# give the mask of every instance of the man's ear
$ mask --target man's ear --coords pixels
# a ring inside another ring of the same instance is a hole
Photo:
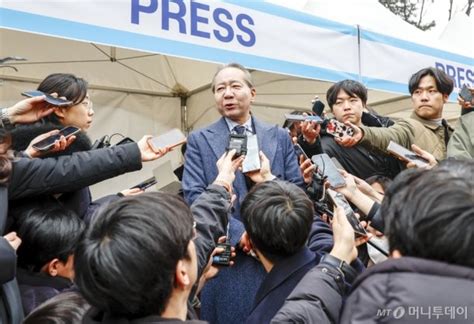
[[[445,94],[443,94],[443,99],[444,103],[447,103],[449,98],[449,95]]]
[[[253,249],[253,244],[252,244],[249,236],[246,230],[242,235],[240,244],[244,252],[248,253],[249,252]]]
[[[256,90],[255,88],[251,88],[251,100],[249,101],[253,102],[255,101],[256,95]]]
[[[65,108],[61,107],[54,107],[53,110],[53,112],[59,119],[63,119],[65,116]]]
[[[188,268],[186,267],[184,259],[180,260],[179,260],[176,266],[175,277],[175,286],[178,288],[183,289],[187,287],[191,284],[191,279],[188,272]]]
[[[44,268],[44,272],[53,277],[57,276],[59,273],[59,267],[63,266],[59,259],[55,258],[47,263]]]
[[[392,251],[390,255],[390,257],[394,259],[398,259],[402,257],[402,255],[399,250],[396,250],[396,249]]]

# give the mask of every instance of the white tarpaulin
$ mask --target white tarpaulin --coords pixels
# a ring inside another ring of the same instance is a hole
[[[252,69],[258,95],[253,110],[258,117],[268,121],[282,123],[284,114],[293,108],[308,108],[314,93],[323,96],[331,83],[346,78],[360,79],[369,87],[369,103],[382,113],[390,115],[410,108],[406,84],[410,75],[419,68],[440,63],[457,78],[462,75],[465,82],[472,84],[473,55],[459,54],[453,47],[446,51],[417,35],[412,42],[402,39],[392,33],[388,36],[364,25],[363,9],[358,14],[352,5],[358,1],[346,1],[347,6],[342,6],[340,1],[307,1],[302,12],[260,1],[117,0],[112,1],[26,0],[2,0],[0,7],[0,42],[0,57],[21,56],[28,58],[27,62],[8,62],[15,68],[0,68],[0,104],[15,102],[23,90],[36,88],[38,82],[52,72],[69,72],[86,78],[90,83],[96,116],[90,134],[93,139],[104,135],[119,132],[137,139],[145,133],[158,134],[175,127],[192,129],[205,126],[218,117],[208,85],[219,63],[236,61]],[[150,176],[153,165],[147,165],[142,175],[133,174],[108,181],[97,193],[117,191]],[[455,105],[444,110],[449,119],[459,113]],[[175,166],[179,163],[179,154],[175,153],[170,158]]]

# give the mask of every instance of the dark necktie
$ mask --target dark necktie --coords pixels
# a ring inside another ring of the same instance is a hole
[[[238,125],[234,127],[233,130],[236,134],[242,135],[245,134],[246,128],[247,127],[240,125]]]

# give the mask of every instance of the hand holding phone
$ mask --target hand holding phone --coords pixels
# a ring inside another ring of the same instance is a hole
[[[368,235],[364,227],[360,223],[350,205],[345,198],[343,194],[330,189],[327,190],[330,201],[334,206],[338,206],[343,208],[346,216],[349,222],[354,230],[356,237],[363,237]]]
[[[354,130],[352,127],[348,126],[343,123],[340,122],[335,119],[331,119],[328,123],[326,129],[327,133],[339,138],[346,136],[352,137],[354,134]]]
[[[323,119],[319,116],[313,116],[309,115],[307,116],[295,114],[285,114],[285,118],[287,121],[300,122],[307,121],[311,121],[315,122],[319,124],[323,123]]]
[[[61,107],[65,107],[69,106],[73,104],[73,102],[65,99],[60,98],[56,98],[51,95],[38,90],[33,90],[29,91],[26,91],[22,93],[23,96],[30,97],[45,96],[45,101],[54,106]]]
[[[388,146],[386,150],[397,158],[404,162],[412,162],[418,167],[424,168],[428,166],[429,165],[429,161],[420,156],[413,152],[398,144],[396,142],[390,141]]]
[[[468,107],[470,107],[474,105],[472,92],[466,84],[464,84],[460,92],[459,91],[459,96],[461,97],[464,102],[463,106],[465,105]]]
[[[149,188],[156,184],[157,182],[156,178],[154,176],[150,178],[149,178],[130,188],[131,189],[137,188],[144,191]]]
[[[163,151],[166,151],[183,144],[186,142],[186,138],[184,134],[179,129],[175,128],[159,136],[153,137],[148,140],[148,144],[152,150],[156,153],[163,153]]]
[[[318,171],[322,176],[326,176],[330,184],[331,188],[336,188],[345,187],[346,183],[344,178],[338,170],[334,163],[327,154],[323,153],[323,154],[314,155],[312,158],[313,163],[315,163],[318,167]]]
[[[67,139],[73,135],[74,135],[80,131],[81,130],[77,127],[73,126],[66,126],[57,133],[53,135],[49,136],[42,140],[33,144],[32,147],[37,150],[40,151],[44,152],[50,150],[58,140],[60,140],[61,136],[63,136]]]

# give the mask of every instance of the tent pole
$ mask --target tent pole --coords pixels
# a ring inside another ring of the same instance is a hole
[[[188,120],[187,103],[187,98],[189,98],[185,95],[180,97],[181,111],[181,128],[187,136],[189,132],[188,124]]]
[[[358,81],[362,83],[362,79],[361,64],[361,32],[360,25],[357,25],[357,41],[358,59]]]

